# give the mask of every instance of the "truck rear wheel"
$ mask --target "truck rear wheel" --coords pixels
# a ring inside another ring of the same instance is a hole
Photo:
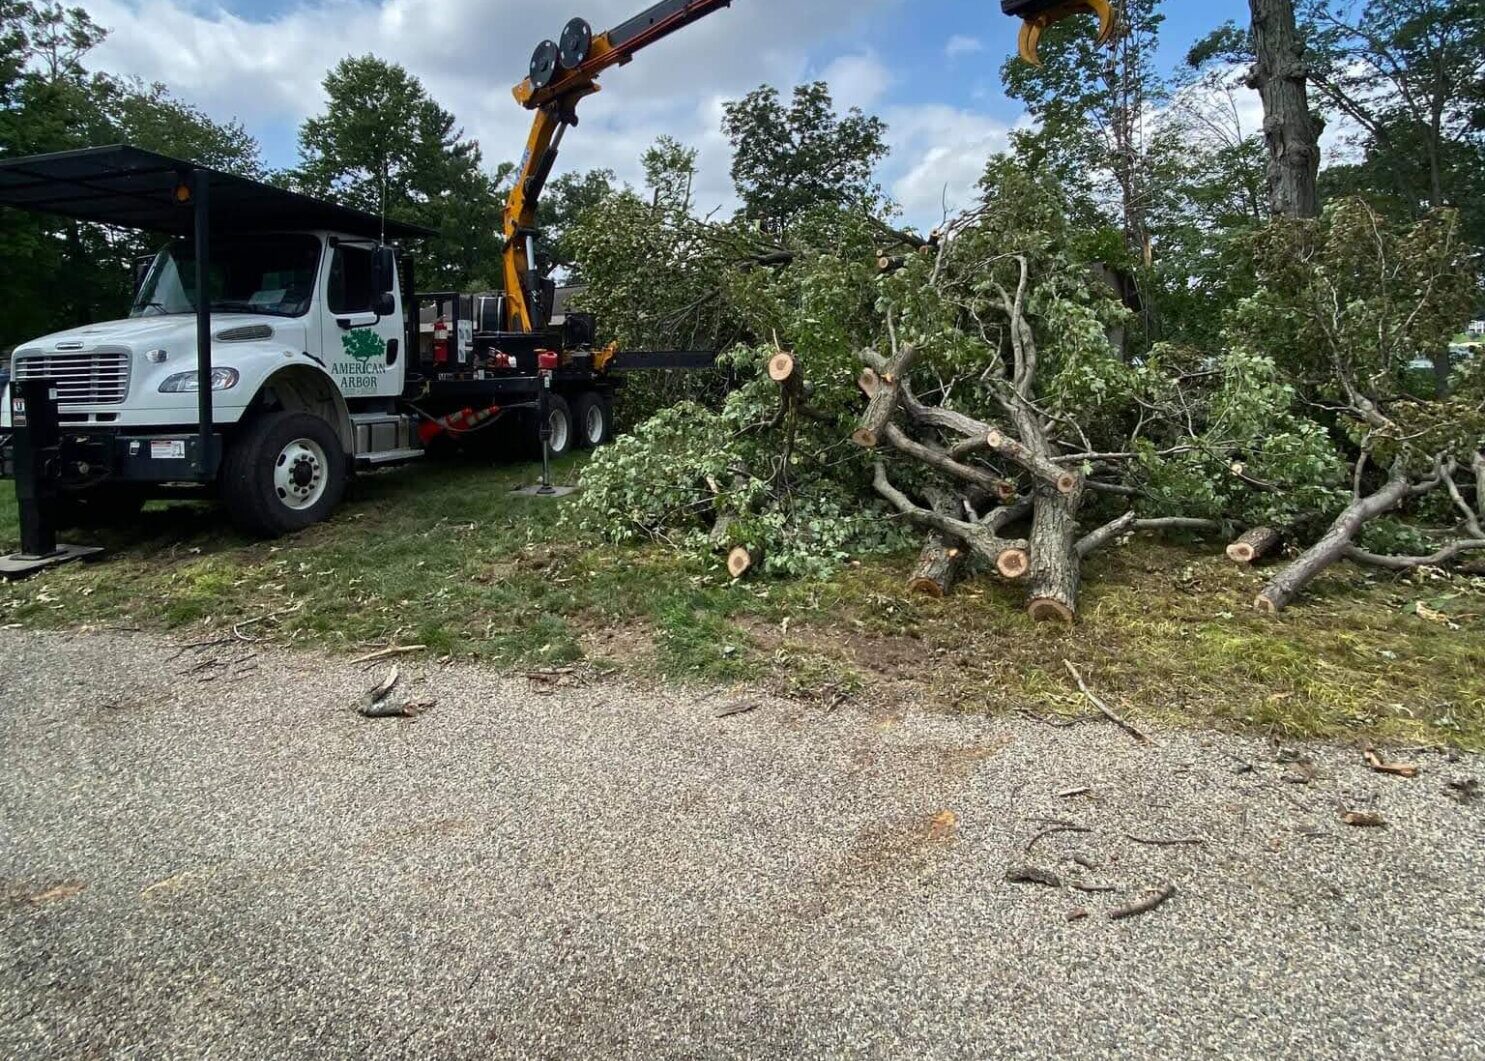
[[[348,468],[346,456],[335,430],[324,420],[309,413],[280,411],[264,414],[248,426],[228,450],[222,467],[221,496],[234,522],[247,533],[275,538],[325,520],[344,496]]]
[[[577,431],[577,444],[584,448],[594,448],[607,444],[613,437],[613,415],[611,402],[606,396],[598,392],[590,391],[579,395],[574,408],[574,421]]]
[[[555,459],[565,456],[573,450],[577,438],[572,409],[564,398],[556,394],[550,394],[548,398],[548,418],[551,430],[550,447],[551,457]],[[540,458],[541,442],[539,434],[535,446],[536,457]]]

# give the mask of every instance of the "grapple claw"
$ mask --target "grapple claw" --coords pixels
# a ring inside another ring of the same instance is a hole
[[[1046,28],[1065,19],[1084,14],[1095,14],[1099,20],[1098,44],[1102,46],[1111,43],[1118,32],[1118,16],[1113,0],[1002,0],[1002,8],[1005,14],[1022,18],[1023,22],[1018,48],[1021,58],[1032,66],[1040,67],[1039,47],[1041,36]]]

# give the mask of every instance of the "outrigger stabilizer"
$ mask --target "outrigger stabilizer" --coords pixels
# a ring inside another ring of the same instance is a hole
[[[1031,65],[1040,67],[1039,46],[1043,32],[1051,25],[1079,15],[1092,14],[1099,18],[1098,45],[1105,45],[1114,40],[1118,27],[1117,11],[1112,0],[1002,0],[1002,11],[1008,16],[1021,18],[1023,22],[1019,43],[1019,53],[1022,59]]]

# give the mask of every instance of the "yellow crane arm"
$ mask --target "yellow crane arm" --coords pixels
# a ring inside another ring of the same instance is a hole
[[[731,0],[662,0],[631,20],[595,37],[585,20],[574,18],[565,28],[559,41],[543,41],[532,56],[530,75],[512,90],[518,103],[535,113],[529,139],[504,214],[503,284],[506,295],[506,326],[509,331],[528,333],[536,330],[541,278],[535,258],[536,220],[540,197],[553,168],[565,131],[578,122],[576,107],[581,100],[599,91],[598,76],[608,68],[629,62],[637,52],[688,25],[731,4]]]

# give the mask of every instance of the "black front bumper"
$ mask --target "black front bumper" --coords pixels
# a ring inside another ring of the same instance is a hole
[[[201,460],[201,441],[198,435],[177,430],[108,429],[69,430],[63,425],[56,458],[48,461],[47,473],[65,490],[86,489],[106,482],[149,484],[199,484],[215,482],[222,450],[221,435],[213,435],[205,461]],[[14,444],[7,438],[0,450],[4,478],[15,478]]]

